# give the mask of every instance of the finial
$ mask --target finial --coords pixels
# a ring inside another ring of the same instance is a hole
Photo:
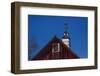
[[[68,24],[66,22],[64,25],[64,29],[67,33],[68,28]]]

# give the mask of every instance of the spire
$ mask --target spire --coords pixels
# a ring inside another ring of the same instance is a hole
[[[68,28],[68,24],[66,22],[64,25],[64,29],[67,33]]]

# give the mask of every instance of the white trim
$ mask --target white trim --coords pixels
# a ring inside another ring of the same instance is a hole
[[[60,52],[60,43],[54,43],[52,45],[52,53]],[[57,49],[59,50],[55,51],[54,46],[55,45],[56,45],[57,44]]]

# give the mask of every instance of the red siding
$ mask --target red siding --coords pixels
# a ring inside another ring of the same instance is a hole
[[[61,40],[56,37],[55,37],[42,49],[41,50],[35,57],[34,56],[32,60],[44,60],[57,59],[74,59],[79,58],[76,54],[72,52],[72,50],[65,45]],[[60,43],[60,52],[58,52],[54,54],[52,54],[52,44],[55,43]]]

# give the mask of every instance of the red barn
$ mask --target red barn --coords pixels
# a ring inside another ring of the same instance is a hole
[[[40,51],[36,56],[31,59],[34,60],[46,60],[59,59],[74,59],[79,58],[71,49],[71,48],[64,43],[63,40],[60,39],[55,36],[45,47],[40,50]],[[63,39],[67,39],[68,38],[67,35],[69,34],[65,33],[64,32],[64,36]],[[69,45],[69,44],[68,43],[68,45]]]

